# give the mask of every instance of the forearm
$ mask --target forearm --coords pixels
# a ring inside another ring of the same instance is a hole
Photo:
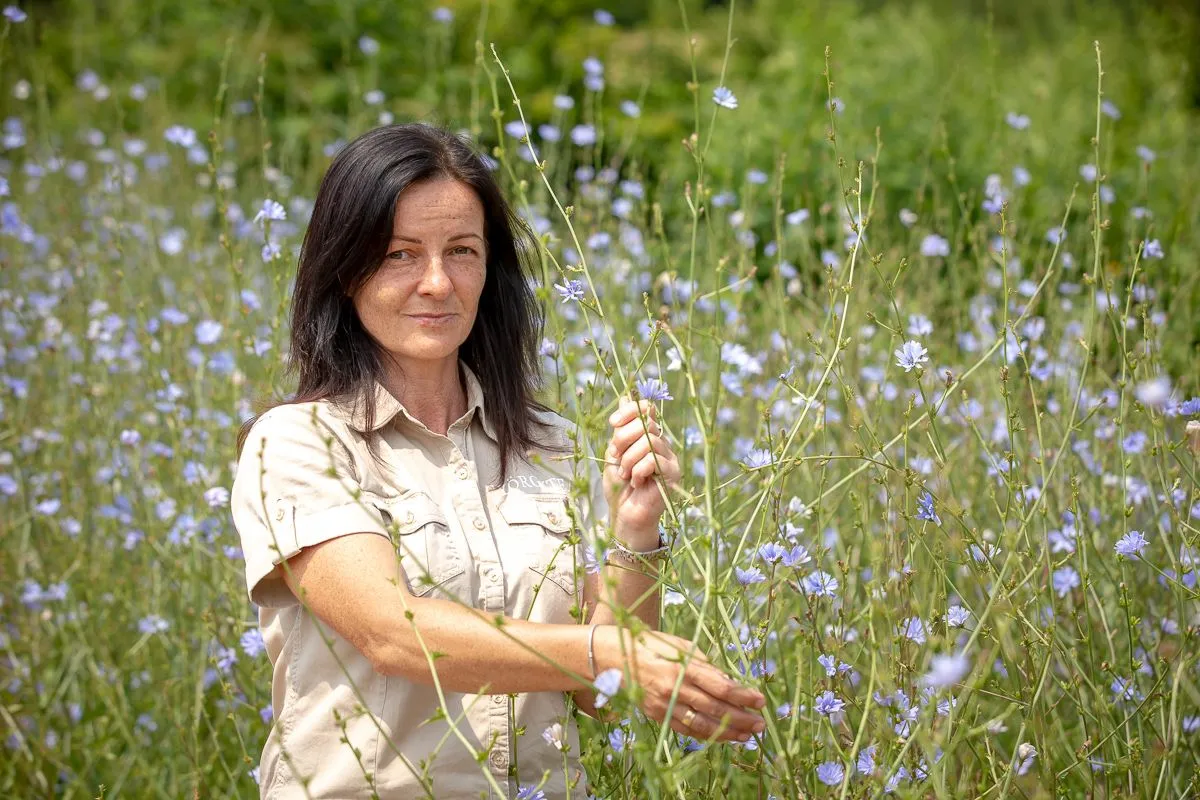
[[[657,630],[660,626],[660,595],[657,564],[646,564],[633,567],[617,564],[606,564],[599,575],[599,593],[600,601],[588,620],[590,625],[604,625],[621,624],[620,620],[624,615],[618,613],[617,609],[624,609],[639,619],[649,628]],[[574,700],[582,712],[594,717],[598,716],[595,704],[596,693],[591,687],[582,687],[573,692]]]
[[[386,629],[387,633],[369,648],[368,656],[380,673],[400,675],[426,685],[434,684],[434,671],[441,688],[448,691],[498,694],[573,690],[592,678],[587,661],[587,628],[574,624],[546,624],[488,614],[450,601],[407,597],[405,602],[412,616],[401,612]],[[427,654],[441,654],[431,663]]]
[[[659,561],[639,561],[633,565],[614,559],[607,559],[599,577],[598,605],[589,621],[598,624],[620,624],[622,615],[617,609],[631,613],[652,629],[658,629],[660,624]],[[635,552],[648,552],[658,547],[659,535],[657,523],[649,529],[631,528],[617,521],[613,534],[626,548]]]
[[[617,609],[623,609],[631,613],[652,629],[658,629],[660,624],[660,594],[657,568],[655,564],[631,566],[610,563],[603,567],[600,577],[600,601],[589,622],[596,624],[620,624]]]
[[[446,600],[413,597],[404,586],[404,577],[390,540],[370,533],[339,537],[304,550],[280,568],[291,591],[307,609],[364,655],[379,674],[400,675],[428,686],[436,681],[444,690],[471,693],[517,693],[573,690],[593,679],[587,661],[587,628],[576,624],[541,624],[486,612]]]

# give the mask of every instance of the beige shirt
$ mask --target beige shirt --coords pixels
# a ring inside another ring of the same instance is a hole
[[[256,605],[273,672],[272,698],[276,719],[261,757],[260,778],[262,798],[404,798],[514,797],[519,785],[537,785],[547,769],[551,774],[543,788],[548,799],[567,796],[566,782],[579,780],[569,795],[584,798],[577,728],[567,714],[565,694],[553,692],[498,696],[445,692],[449,721],[441,713],[436,689],[401,677],[380,675],[359,651],[300,605],[273,568],[305,547],[351,533],[375,533],[396,543],[412,594],[453,600],[495,613],[551,624],[578,621],[585,575],[583,542],[567,543],[572,530],[587,531],[600,520],[593,510],[604,511],[598,471],[591,462],[548,451],[536,451],[531,459],[511,458],[507,481],[498,488],[499,452],[477,378],[463,365],[469,410],[442,437],[415,420],[383,386],[377,386],[374,431],[365,431],[363,415],[326,401],[274,407],[254,425],[240,457],[231,500],[234,522],[242,541],[249,594]],[[541,414],[559,443],[571,444],[572,426],[556,414]],[[565,755],[544,739],[543,732],[558,722],[570,751]],[[507,795],[498,795],[483,775],[488,772]],[[375,454],[368,451],[367,435],[377,434]],[[450,729],[453,720],[470,748]]]

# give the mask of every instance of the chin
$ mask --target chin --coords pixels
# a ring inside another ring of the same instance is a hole
[[[415,335],[402,342],[395,343],[389,350],[395,356],[403,360],[420,361],[440,361],[450,358],[456,358],[460,347],[465,337],[446,338]]]

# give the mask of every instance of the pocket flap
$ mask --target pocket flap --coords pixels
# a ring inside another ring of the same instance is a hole
[[[506,522],[511,525],[526,524],[537,524],[555,533],[564,534],[572,530],[572,522],[568,513],[566,498],[562,495],[552,494],[538,495],[521,492],[508,492],[497,508]]]
[[[432,523],[447,524],[446,518],[440,507],[429,494],[422,492],[413,492],[409,494],[393,497],[372,497],[371,500],[386,516],[385,522],[395,526],[396,532],[402,535],[411,534]]]

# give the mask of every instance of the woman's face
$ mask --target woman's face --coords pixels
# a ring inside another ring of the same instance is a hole
[[[486,242],[484,238],[484,215],[481,203],[471,186],[449,179],[436,179],[413,184],[402,193],[397,202],[390,245],[382,265],[351,298],[363,327],[406,373],[422,372],[451,358],[456,364],[458,350],[472,330],[486,274]]]

